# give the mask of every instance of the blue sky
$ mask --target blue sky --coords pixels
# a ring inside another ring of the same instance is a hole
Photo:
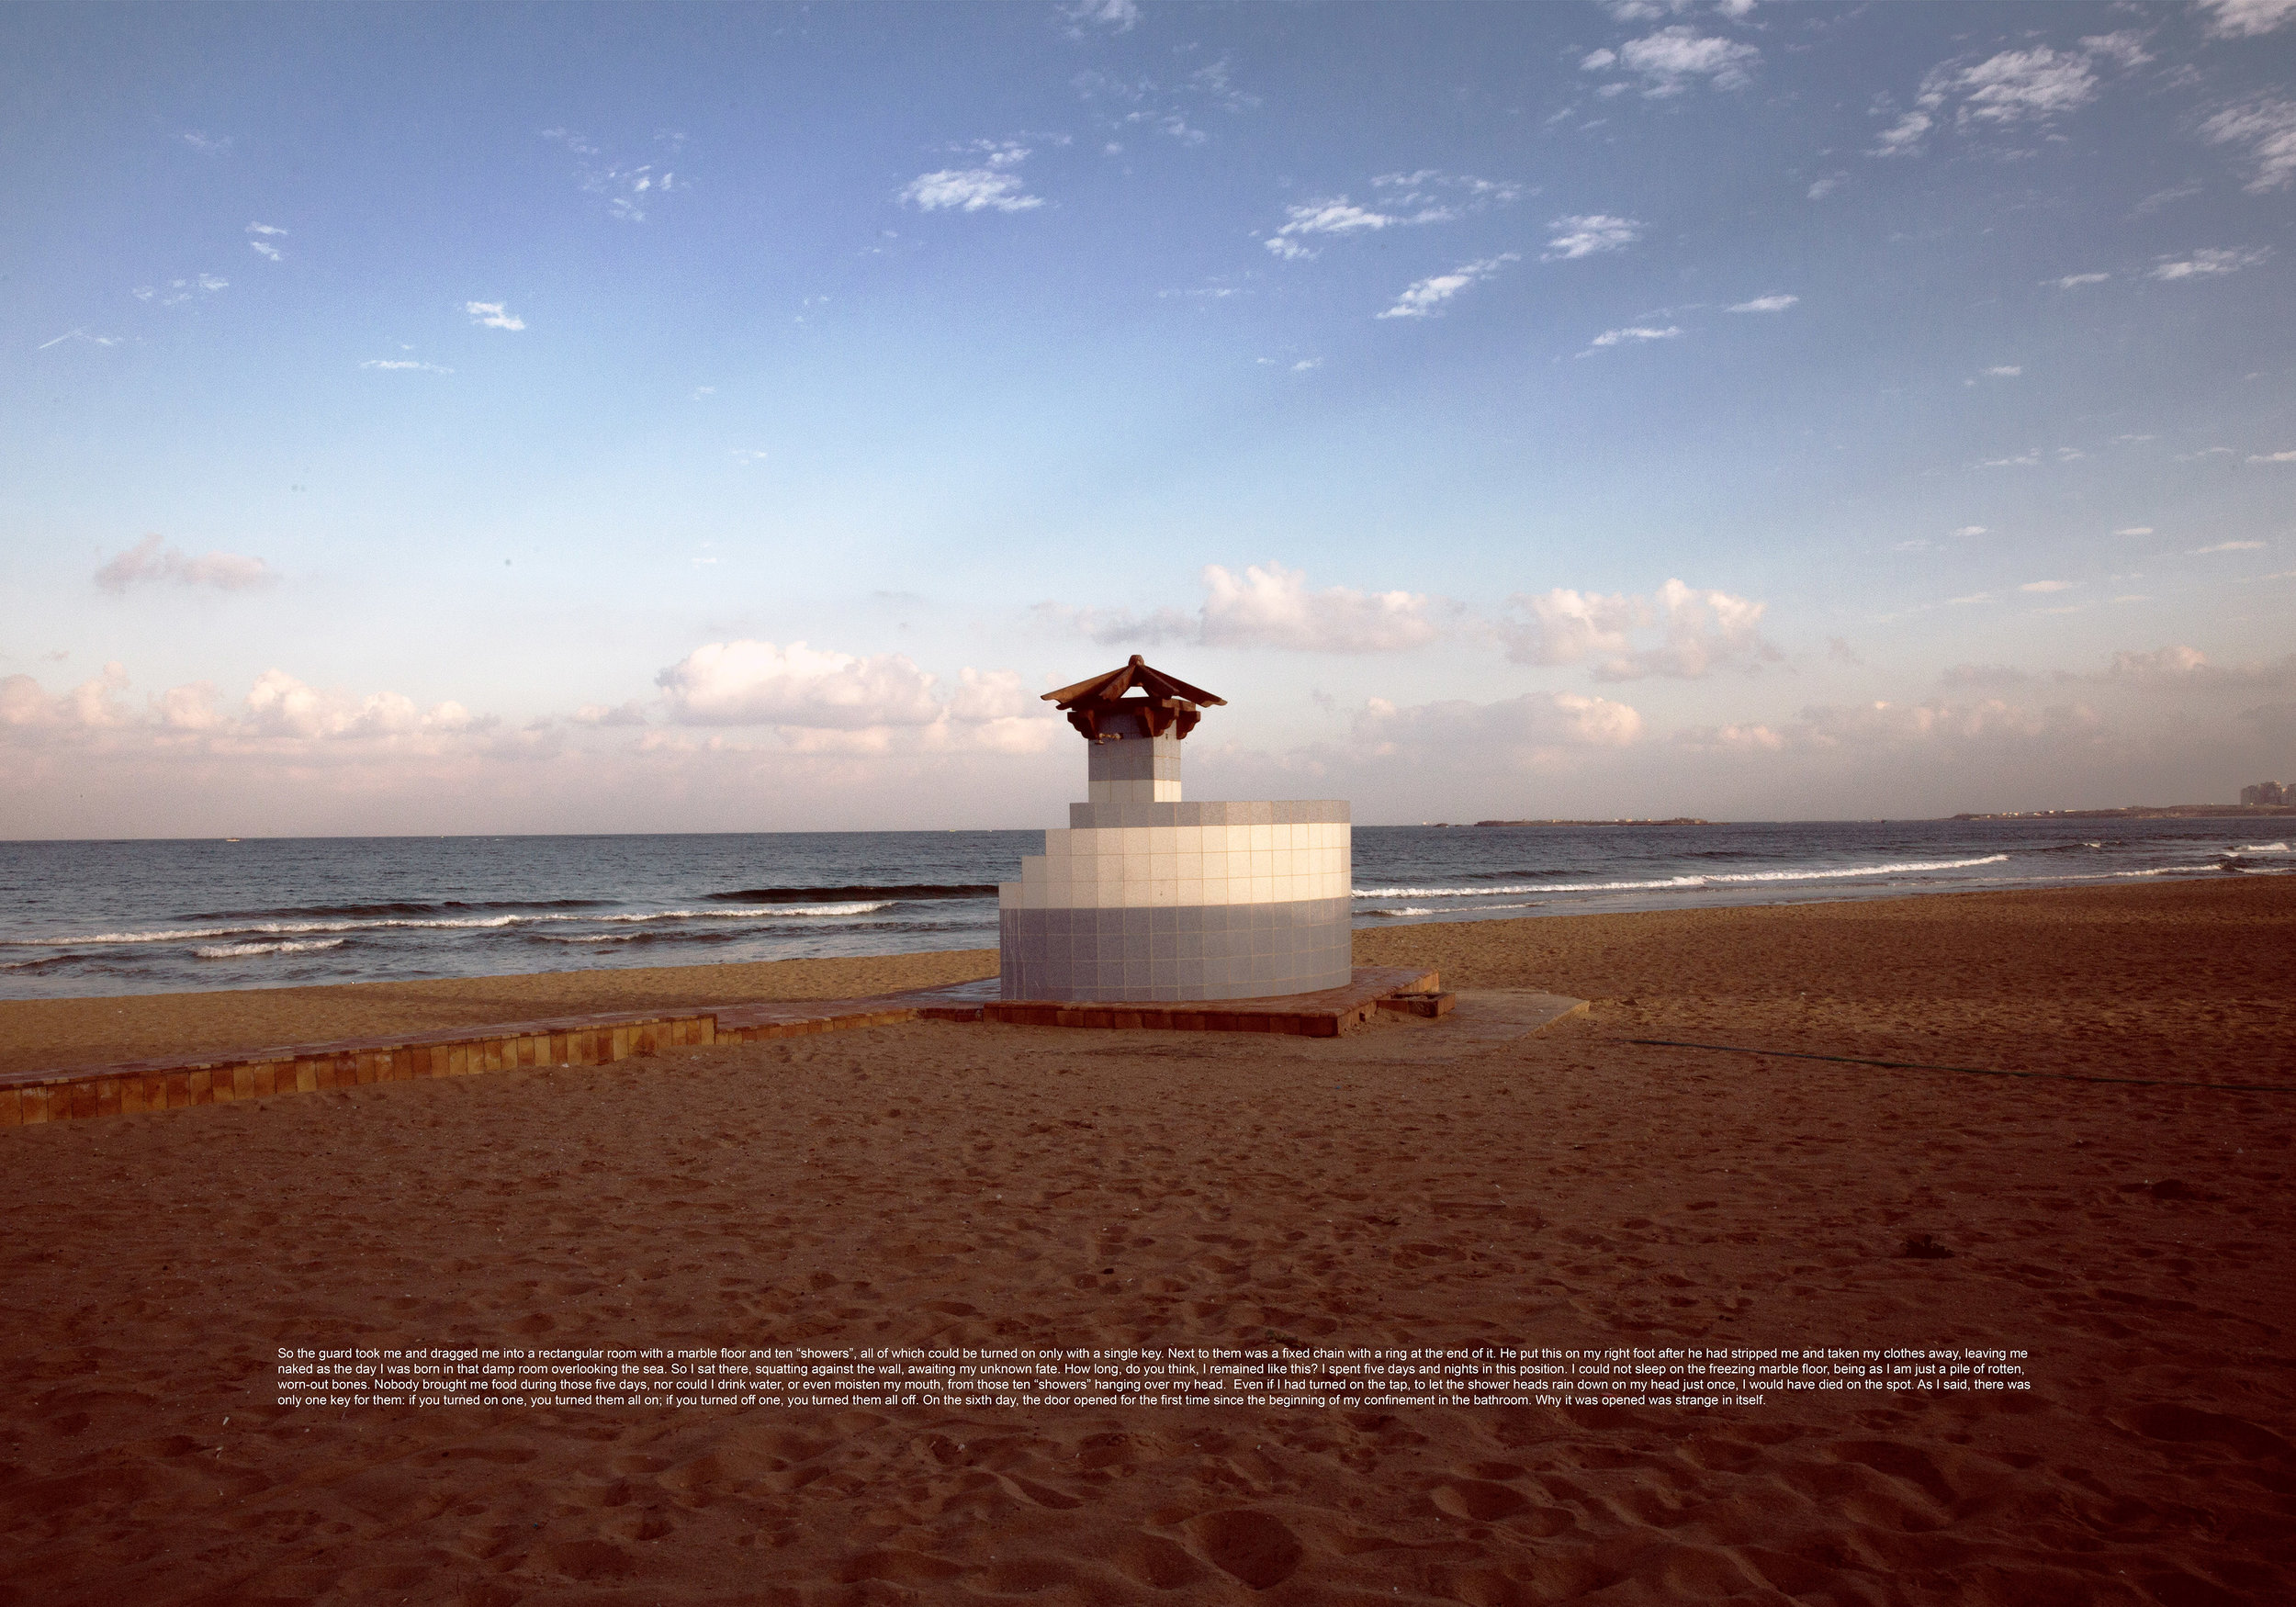
[[[2242,782],[2296,770],[2296,410],[2290,405],[2296,4],[1173,6],[1090,6],[738,7],[22,7],[0,14],[11,248],[0,312],[0,544],[11,608],[0,635],[0,835],[40,836],[1039,825],[1080,789],[1082,754],[1034,694],[1140,653],[1231,700],[1189,742],[1195,796],[1351,796],[1365,822],[1514,815],[1835,816],[2229,798]]]

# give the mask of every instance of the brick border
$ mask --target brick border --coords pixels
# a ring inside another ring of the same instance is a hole
[[[440,1030],[396,1038],[348,1039],[84,1068],[0,1073],[0,1129],[102,1116],[135,1114],[382,1083],[467,1075],[521,1068],[602,1065],[670,1048],[766,1040],[925,1019],[1041,1026],[1274,1032],[1315,1037],[1335,1037],[1345,1025],[1367,1018],[1385,996],[1438,992],[1437,973],[1403,968],[1358,968],[1349,987],[1278,998],[1219,1002],[1218,1006],[1076,1005],[1031,1001],[972,1003],[936,990],[861,999],[768,1002],[658,1014],[599,1014]]]

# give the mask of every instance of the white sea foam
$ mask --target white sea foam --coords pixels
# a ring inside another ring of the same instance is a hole
[[[1474,887],[1398,887],[1353,890],[1357,898],[1479,897],[1509,894],[1692,888],[1730,884],[1764,883],[1864,877],[1934,871],[2004,862],[2008,854],[1940,861],[1905,861],[1828,870],[1785,870],[1731,873],[1713,872],[1629,882],[1523,884]]]
[[[481,930],[554,923],[637,924],[681,920],[743,920],[756,922],[792,916],[838,916],[872,913],[897,901],[885,900],[723,910],[683,909],[609,915],[561,914],[427,918],[402,917],[253,923],[199,928],[177,928],[143,932],[107,932],[68,937],[17,939],[23,946],[59,947],[135,945],[225,938],[245,938],[388,930]]]
[[[2285,841],[2263,845],[2245,845],[2238,851],[2245,854],[2262,853],[2287,853],[2290,851],[2290,847]]]
[[[242,958],[265,954],[292,953],[330,950],[342,946],[348,939],[337,938],[332,939],[310,941],[253,942],[197,948],[194,952],[199,959],[213,960]]]

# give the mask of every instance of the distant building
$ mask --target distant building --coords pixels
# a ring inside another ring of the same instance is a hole
[[[2243,805],[2283,805],[2291,802],[2291,792],[2296,792],[2296,789],[2285,787],[2278,781],[2267,781],[2242,788],[2240,801]]]

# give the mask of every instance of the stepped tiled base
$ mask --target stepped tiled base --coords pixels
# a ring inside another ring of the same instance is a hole
[[[1021,880],[1000,885],[1000,966],[1007,1000],[1178,1002],[1257,998],[1345,986],[1351,974],[1352,850],[1348,804],[1342,801],[1191,803],[1145,798],[1136,784],[1134,797],[1071,804],[1071,826],[1045,832],[1045,854],[1023,859]],[[1095,793],[1112,790],[1095,771]]]

